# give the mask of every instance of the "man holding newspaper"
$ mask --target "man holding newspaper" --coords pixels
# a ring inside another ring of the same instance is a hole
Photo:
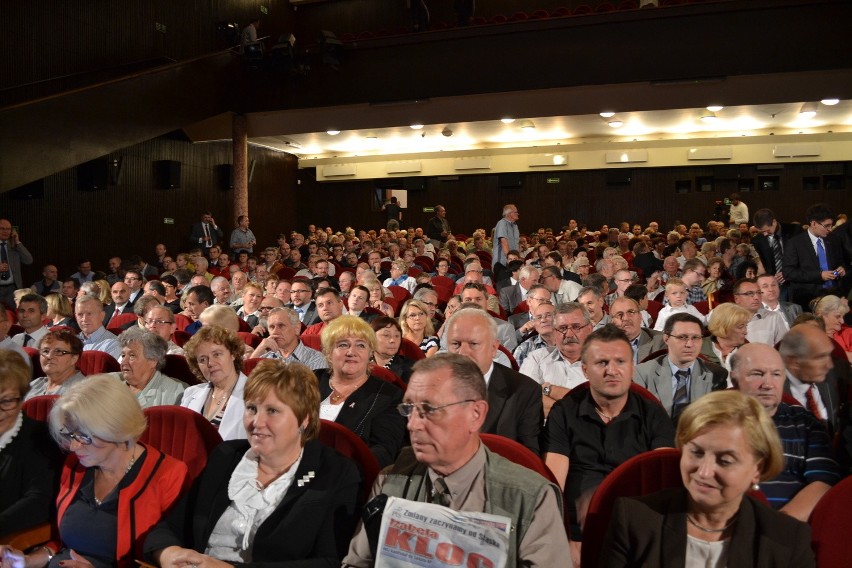
[[[380,475],[343,565],[360,568],[380,565],[384,567],[409,566],[434,567],[455,565],[537,566],[570,566],[567,538],[563,530],[553,528],[563,526],[561,493],[558,487],[534,472],[492,453],[480,441],[479,432],[488,411],[485,379],[477,366],[469,358],[454,354],[440,354],[417,362],[399,411],[407,418],[412,447],[404,449],[397,461]]]

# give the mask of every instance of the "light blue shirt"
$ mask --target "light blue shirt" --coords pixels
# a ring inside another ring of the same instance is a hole
[[[118,361],[121,351],[120,345],[116,336],[102,326],[87,338],[81,331],[79,337],[83,343],[83,351],[99,351],[106,352]]]

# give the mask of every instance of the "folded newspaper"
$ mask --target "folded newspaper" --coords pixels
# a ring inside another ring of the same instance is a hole
[[[409,568],[413,566],[427,568],[450,567],[503,568],[507,563],[511,518],[479,512],[457,511],[438,505],[411,501],[391,496],[385,506],[381,525],[375,566],[383,568]]]

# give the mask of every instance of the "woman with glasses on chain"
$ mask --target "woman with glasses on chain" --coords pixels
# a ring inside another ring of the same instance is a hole
[[[39,344],[40,364],[45,376],[34,379],[30,384],[25,400],[38,396],[47,395],[61,395],[73,385],[85,379],[85,377],[76,367],[83,346],[81,341],[73,332],[66,330],[49,331],[41,340]]]
[[[107,375],[95,375],[77,384],[59,398],[50,413],[49,424],[51,435],[69,454],[63,467],[56,507],[54,534],[59,538],[27,554],[7,546],[0,546],[4,566],[35,568],[63,566],[69,568],[132,567],[134,558],[141,557],[144,537],[176,500],[187,481],[186,465],[137,440],[146,428],[145,417],[135,398],[122,383]]]

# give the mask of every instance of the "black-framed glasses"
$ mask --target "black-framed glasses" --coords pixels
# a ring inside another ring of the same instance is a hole
[[[690,341],[695,342],[700,342],[703,340],[703,336],[699,335],[688,335],[684,334],[680,335],[674,335],[668,334],[669,337],[676,340],[681,342],[686,343]]]
[[[589,325],[590,323],[584,324],[576,324],[568,326],[561,326],[554,329],[558,332],[564,336],[571,332],[576,335],[583,329]]]
[[[73,354],[73,352],[66,350],[55,348],[53,349],[44,349],[40,351],[40,355],[47,358],[50,357],[59,357],[68,355]]]
[[[0,409],[5,411],[15,409],[22,399],[21,397],[17,397],[13,398],[0,399]]]
[[[475,402],[475,399],[467,399],[439,406],[434,406],[428,403],[402,403],[396,406],[398,411],[403,417],[409,418],[416,409],[418,416],[422,419],[431,419],[440,410],[453,406],[466,403]]]
[[[68,443],[75,441],[81,444],[87,446],[93,444],[93,438],[88,435],[80,433],[73,433],[63,429],[59,431],[59,435]]]
[[[634,317],[640,314],[640,311],[635,309],[629,309],[624,311],[611,314],[611,319],[616,320],[620,320],[627,316]]]
[[[260,311],[270,311],[276,308],[273,306],[261,306],[257,309]]]
[[[151,326],[152,325],[160,326],[163,325],[170,325],[174,323],[175,322],[165,320],[153,319],[148,319],[144,320],[145,325]]]
[[[753,297],[762,295],[762,291],[756,290],[758,291],[753,291],[737,293],[734,295],[740,296]]]

